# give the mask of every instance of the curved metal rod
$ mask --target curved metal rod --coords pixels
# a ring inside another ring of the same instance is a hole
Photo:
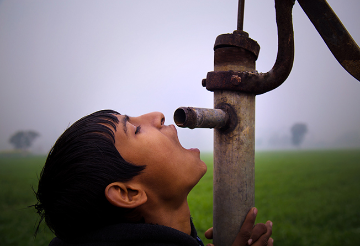
[[[353,39],[329,5],[325,0],[298,0],[301,7],[315,27],[334,56],[344,69],[354,77],[360,81],[360,48]]]
[[[275,0],[276,16],[278,35],[278,51],[276,61],[274,65],[270,71],[266,73],[248,72],[239,72],[231,71],[230,73],[226,72],[208,72],[206,80],[203,84],[208,90],[212,91],[222,89],[238,91],[255,94],[262,94],[274,89],[281,85],[286,80],[292,69],[294,58],[294,40],[292,20],[292,8],[296,0]]]

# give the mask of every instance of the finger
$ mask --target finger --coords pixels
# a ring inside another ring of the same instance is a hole
[[[267,226],[265,224],[261,223],[257,224],[256,224],[253,229],[252,232],[250,239],[248,241],[248,245],[251,245],[251,243],[257,241],[261,236],[267,232]]]
[[[270,237],[268,241],[268,246],[273,246],[273,244],[274,240]]]
[[[270,238],[270,237],[272,233],[272,223],[271,221],[267,221],[265,225],[266,225],[267,229],[266,233],[261,236],[257,241],[252,244],[254,246],[264,246],[268,245]]]
[[[213,239],[213,227],[209,228],[205,233],[205,237],[208,239]]]
[[[247,215],[243,224],[241,227],[240,232],[238,233],[234,242],[233,245],[246,245],[248,240],[250,239],[250,238],[256,217],[257,213],[257,210],[254,206],[249,212]]]

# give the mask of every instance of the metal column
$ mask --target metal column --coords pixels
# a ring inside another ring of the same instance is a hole
[[[214,234],[214,244],[218,246],[227,246],[232,245],[250,208],[254,206],[254,200],[255,192],[254,188],[255,180],[254,169],[255,147],[255,96],[269,91],[276,88],[284,82],[291,71],[294,55],[292,20],[291,14],[294,0],[275,0],[276,15],[278,30],[278,53],[276,61],[272,69],[266,73],[258,73],[255,68],[255,62],[258,56],[260,48],[256,41],[252,40],[246,32],[242,31],[243,21],[244,0],[239,0],[238,29],[230,34],[224,34],[217,37],[214,47],[214,71],[208,73],[202,84],[208,90],[214,92],[214,109],[179,108],[175,111],[174,118],[176,124],[181,127],[207,127],[214,128]]]
[[[255,200],[254,194],[255,190],[254,183],[255,175],[254,171],[255,137],[255,94],[244,93],[236,91],[226,90],[216,90],[214,93],[214,108],[218,108],[222,104],[230,105],[236,112],[238,123],[232,131],[226,131],[219,129],[214,129],[214,212],[213,216],[214,232],[214,245],[231,245],[235,238],[249,209],[254,206]],[[214,72],[231,70],[239,72],[246,71],[255,71],[255,64],[256,56],[252,52],[240,47],[225,47],[215,48]],[[233,76],[234,83],[238,83],[235,76]]]

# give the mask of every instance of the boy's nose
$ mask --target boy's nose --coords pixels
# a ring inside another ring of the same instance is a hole
[[[134,123],[137,123],[141,125],[148,124],[152,125],[159,128],[163,125],[165,121],[165,117],[163,113],[159,112],[150,112],[152,113],[148,113],[135,118],[134,119]]]

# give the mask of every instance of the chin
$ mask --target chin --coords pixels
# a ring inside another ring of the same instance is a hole
[[[207,166],[202,160],[201,163],[201,167],[202,171],[201,169],[202,172],[200,177],[199,180],[206,174],[207,170]]]

